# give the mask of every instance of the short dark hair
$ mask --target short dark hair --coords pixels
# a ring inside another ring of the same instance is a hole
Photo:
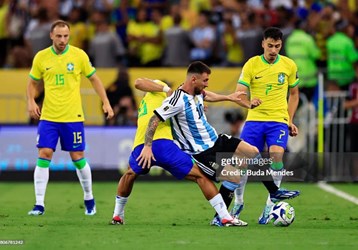
[[[200,61],[195,61],[191,63],[188,68],[187,71],[188,74],[202,74],[204,73],[211,74],[211,69],[204,63]]]
[[[264,40],[270,38],[271,38],[276,41],[279,40],[283,40],[283,35],[282,31],[278,28],[274,27],[269,27],[265,29],[263,33],[263,38]]]
[[[67,26],[69,30],[70,28],[70,27],[69,23],[63,20],[56,20],[58,21],[54,21],[51,26],[51,32],[53,32],[54,28],[58,26],[60,27],[64,27]]]

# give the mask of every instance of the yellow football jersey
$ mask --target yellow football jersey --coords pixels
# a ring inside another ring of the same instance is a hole
[[[163,100],[167,97],[165,92],[147,92],[143,98],[140,104],[138,112],[138,116],[137,129],[133,146],[133,149],[140,144],[144,144],[145,140],[145,135],[149,122],[150,118],[154,115],[154,110],[162,105]],[[173,140],[170,121],[169,119],[164,122],[160,122],[156,130],[153,140],[160,139],[168,139]],[[155,82],[162,85],[166,85],[163,81],[155,80]]]
[[[33,61],[30,77],[35,80],[43,79],[44,82],[45,96],[40,119],[56,122],[75,122],[84,121],[84,116],[82,107],[80,91],[81,75],[84,75],[88,78],[92,76],[96,70],[91,64],[87,54],[82,50],[76,47],[68,45],[64,52],[61,54],[56,54],[56,53],[52,46],[37,53]]]
[[[256,56],[248,60],[242,70],[238,83],[247,86],[250,90],[250,98],[258,98],[262,100],[262,105],[248,111],[247,121],[274,121],[288,124],[289,120],[287,97],[289,88],[295,87],[299,82],[296,63],[287,57],[279,55],[272,65],[265,60],[263,55],[259,56]]]

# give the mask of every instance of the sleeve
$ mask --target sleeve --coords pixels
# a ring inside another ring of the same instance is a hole
[[[88,55],[82,50],[81,51],[82,74],[84,75],[88,78],[92,76],[96,71],[96,70],[92,65],[92,64],[89,59]]]
[[[154,110],[154,112],[158,117],[161,121],[165,121],[170,118],[183,111],[184,107],[184,102],[182,98],[182,91],[180,90],[176,90],[171,96],[165,99],[160,107]]]
[[[250,64],[251,66],[251,60],[250,60],[243,66],[238,82],[238,84],[242,84],[250,88],[251,80],[252,79],[251,74],[251,70]]]
[[[33,80],[38,81],[42,79],[41,62],[41,60],[39,58],[39,54],[36,54],[33,60],[32,67],[30,72],[29,75]]]
[[[288,84],[290,88],[292,88],[298,85],[299,81],[298,72],[297,66],[293,60],[292,62],[291,73],[288,80]]]
[[[347,45],[347,49],[346,52],[350,62],[353,63],[357,62],[358,60],[358,54],[356,49],[355,48],[353,41],[350,41],[348,47]]]

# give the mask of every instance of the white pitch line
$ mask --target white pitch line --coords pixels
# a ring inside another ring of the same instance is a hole
[[[331,193],[335,195],[351,202],[357,205],[358,205],[358,198],[354,196],[340,190],[333,187],[334,186],[329,185],[325,182],[323,181],[321,181],[317,183],[318,187],[327,192]]]

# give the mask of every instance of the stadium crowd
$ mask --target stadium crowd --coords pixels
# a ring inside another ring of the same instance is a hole
[[[317,61],[319,67],[327,67],[327,42],[336,32],[349,26],[351,31],[345,32],[357,47],[358,28],[357,1],[343,0],[338,1],[296,0],[169,0],[8,0],[0,0],[0,67],[13,68],[30,67],[32,58],[38,51],[51,45],[49,37],[50,25],[54,20],[63,19],[71,24],[71,44],[85,50],[90,56],[95,67],[115,67],[119,64],[124,64],[130,67],[151,66],[187,66],[191,61],[201,60],[212,66],[241,66],[252,56],[262,53],[261,42],[263,29],[270,26],[279,27],[284,33],[285,40],[296,29],[300,28],[313,38],[320,51],[320,55]],[[285,47],[281,54],[287,53]],[[343,22],[337,28],[337,22]]]

